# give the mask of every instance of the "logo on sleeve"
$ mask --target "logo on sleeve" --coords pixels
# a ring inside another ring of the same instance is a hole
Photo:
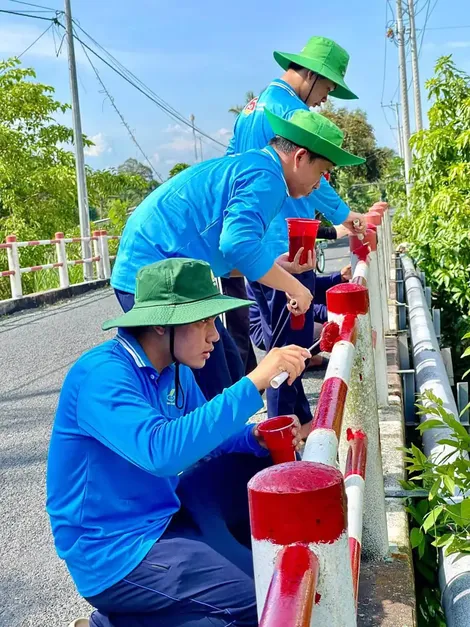
[[[249,115],[253,113],[256,107],[259,98],[255,97],[247,104],[243,110],[244,115]]]

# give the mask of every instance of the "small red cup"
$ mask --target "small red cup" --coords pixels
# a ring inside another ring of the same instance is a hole
[[[305,314],[303,314],[295,315],[291,313],[290,316],[290,324],[291,330],[296,331],[302,330],[304,328],[305,322]]]
[[[264,421],[258,425],[258,430],[263,436],[264,440],[273,460],[274,464],[296,461],[295,451],[293,441],[292,429],[295,424],[293,416],[279,416]]]
[[[308,251],[314,252],[317,233],[321,224],[320,220],[295,218],[287,218],[286,221],[288,226],[289,248],[289,261],[293,261],[299,249],[303,247],[304,249],[301,255],[300,262],[302,264],[308,263]]]

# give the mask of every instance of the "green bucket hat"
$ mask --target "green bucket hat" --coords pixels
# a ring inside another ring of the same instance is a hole
[[[296,110],[289,120],[279,117],[266,109],[265,113],[275,135],[282,137],[327,159],[337,166],[348,166],[364,164],[365,159],[354,155],[341,148],[344,138],[344,134],[336,125],[323,115],[307,110]]]
[[[135,304],[129,312],[113,320],[105,322],[102,326],[103,331],[116,327],[167,326],[183,325],[196,322],[206,318],[214,317],[236,308],[249,306],[253,303],[248,300],[237,299],[220,294],[213,280],[210,267],[206,262],[184,258],[171,258],[141,268],[137,274],[136,285]]]
[[[344,80],[350,58],[348,53],[334,41],[323,37],[311,37],[305,46],[299,54],[284,53],[276,51],[273,53],[276,61],[284,70],[288,69],[290,63],[295,63],[324,77],[327,78],[336,84],[336,88],[329,95],[342,99],[357,99],[357,96],[349,89]]]

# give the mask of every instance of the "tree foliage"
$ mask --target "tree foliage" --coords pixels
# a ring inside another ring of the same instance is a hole
[[[190,167],[189,164],[185,163],[178,163],[173,166],[169,172],[169,178],[171,178],[175,176],[182,171]]]
[[[426,86],[429,98],[434,101],[428,113],[429,128],[413,135],[411,142],[414,156],[412,173],[413,187],[408,208],[403,208],[398,217],[395,227],[402,241],[411,243],[411,253],[415,258],[432,288],[436,304],[443,310],[443,318],[445,338],[454,351],[454,356],[459,357],[463,349],[460,340],[464,331],[469,330],[470,288],[469,282],[470,274],[470,77],[455,66],[451,56],[444,56],[437,61],[434,77],[427,81]]]
[[[236,105],[232,107],[228,110],[230,112],[228,113],[232,113],[237,116],[238,116],[247,104],[256,97],[253,91],[247,91],[245,97],[245,104],[241,105]]]

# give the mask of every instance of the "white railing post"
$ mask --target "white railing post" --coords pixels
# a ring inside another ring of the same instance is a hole
[[[104,279],[110,279],[111,275],[111,269],[109,251],[107,230],[100,230],[99,233],[100,255],[102,260]]]
[[[10,281],[12,296],[12,298],[18,298],[23,296],[21,274],[17,240],[15,235],[6,236],[6,241],[10,246],[7,250],[8,263],[9,271],[14,272],[14,274],[10,275]]]
[[[59,274],[60,288],[66,288],[70,286],[69,278],[68,265],[66,249],[66,245],[64,239],[65,238],[64,233],[60,232],[55,233],[56,247],[57,262],[63,265],[58,268]]]
[[[94,256],[98,258],[96,262],[97,276],[98,279],[105,279],[106,277],[104,267],[102,251],[102,236],[101,238],[102,230],[98,230],[93,232],[93,246]]]
[[[387,334],[390,330],[388,303],[388,293],[389,273],[386,269],[386,264],[384,251],[381,242],[381,234],[380,225],[382,221],[382,218],[378,212],[371,212],[366,215],[367,221],[371,223],[376,230],[377,238],[377,262],[381,300],[382,312],[382,317],[384,334]]]

